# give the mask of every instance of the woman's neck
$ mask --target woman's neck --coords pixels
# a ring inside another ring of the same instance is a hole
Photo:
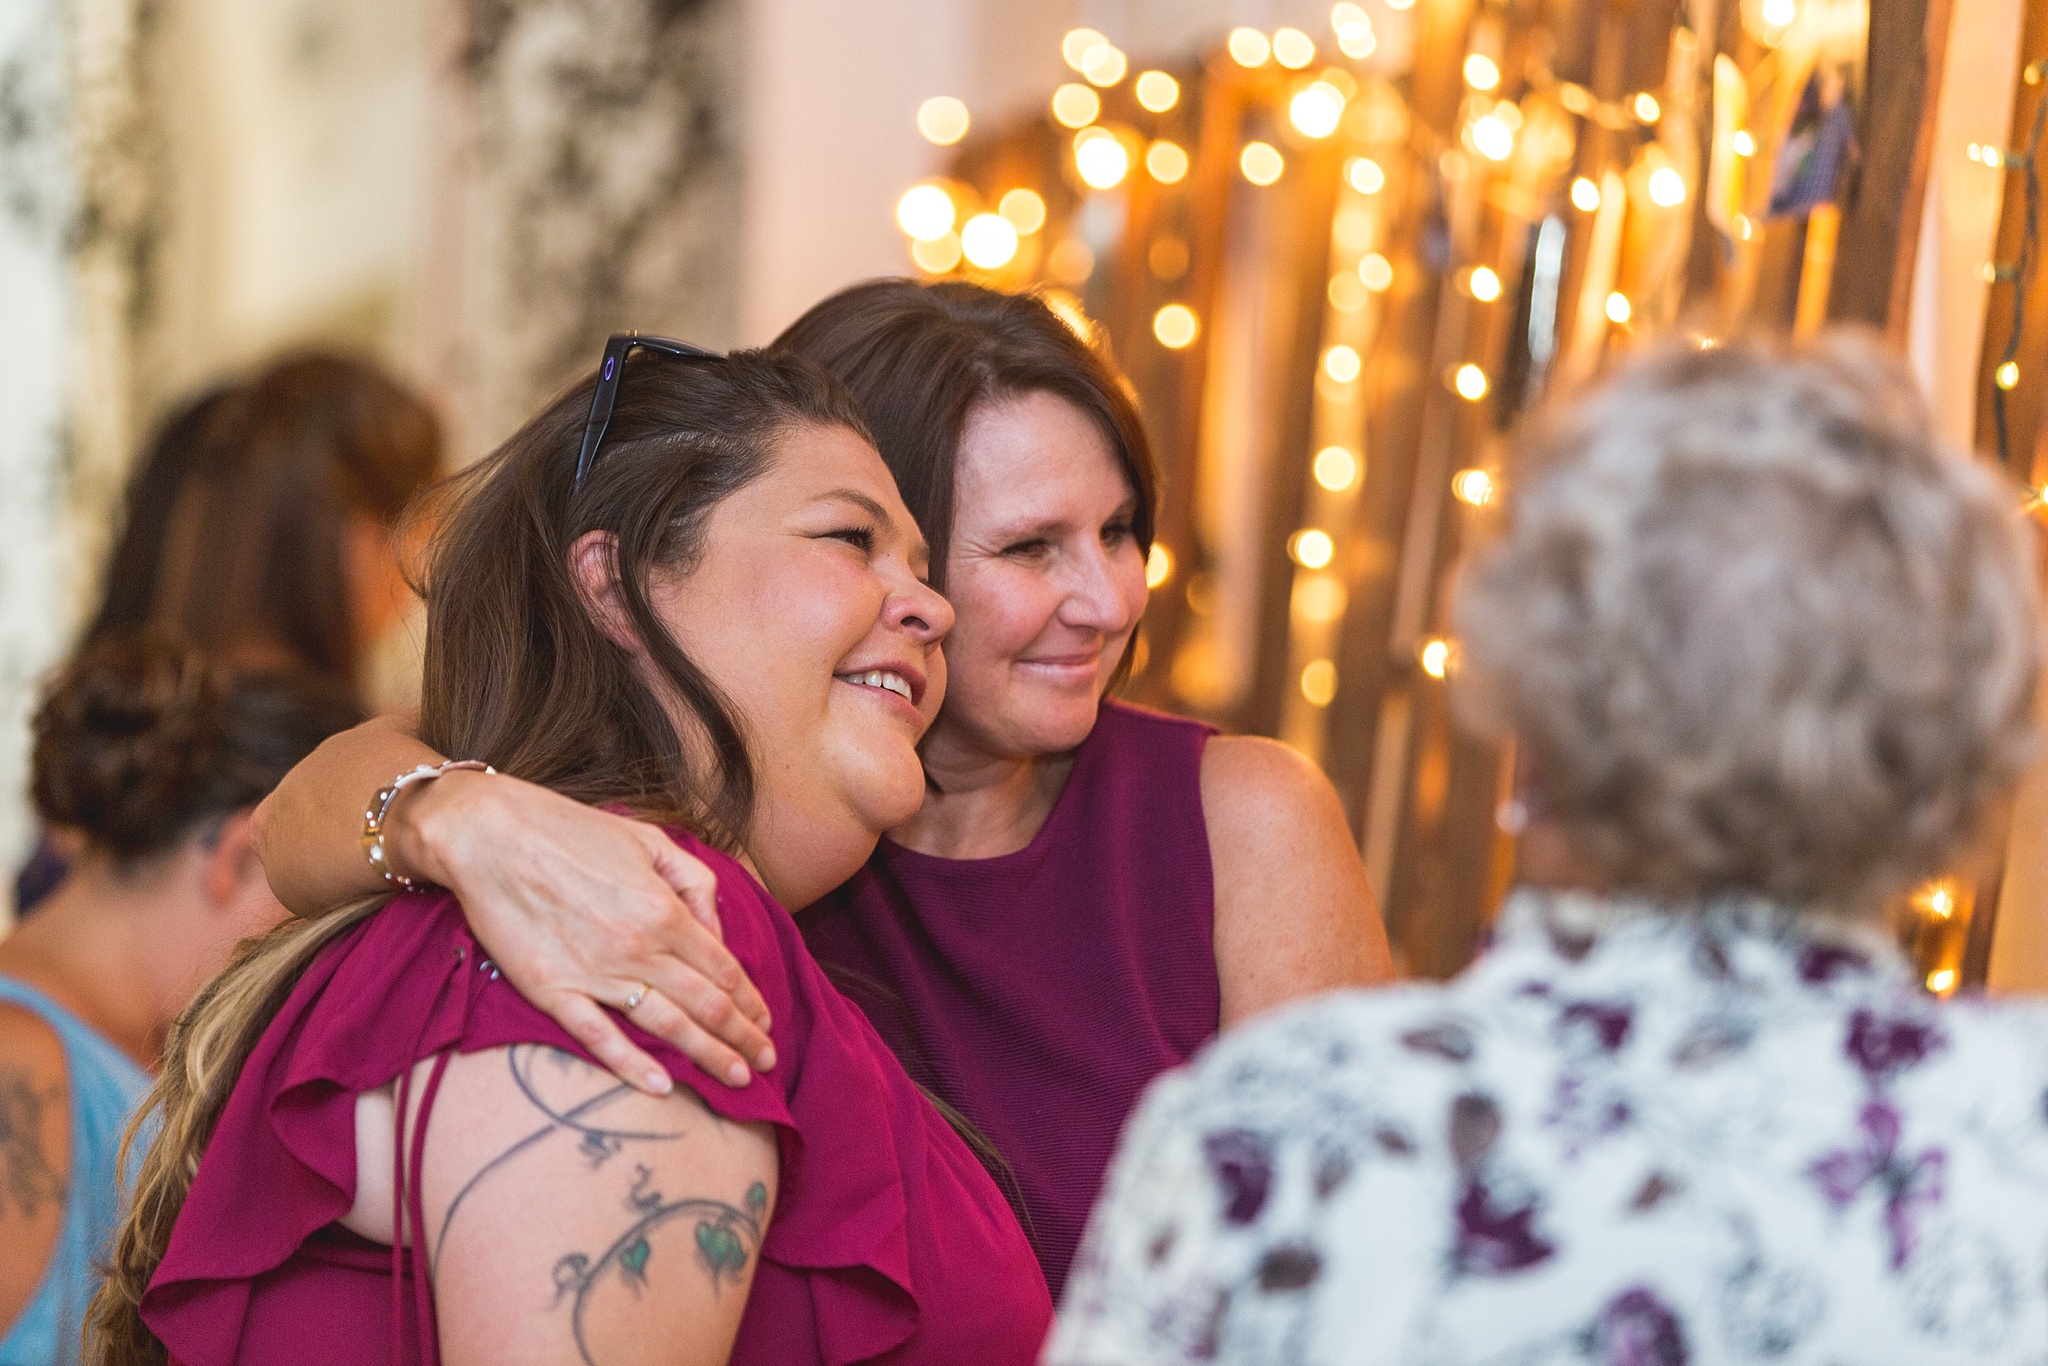
[[[0,970],[46,994],[146,1069],[155,1070],[163,1035],[178,1006],[165,1001],[165,992],[153,965],[160,959],[147,932],[158,894],[144,884],[128,885],[109,871],[79,869],[0,945]]]
[[[997,857],[1026,848],[1039,833],[1057,801],[1075,761],[1075,751],[1044,755],[993,755],[958,740],[936,727],[925,744],[923,756],[929,780],[925,802],[912,818],[888,834],[892,840],[906,848],[937,857],[968,859]]]

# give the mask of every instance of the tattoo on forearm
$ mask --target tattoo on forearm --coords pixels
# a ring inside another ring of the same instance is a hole
[[[741,1206],[703,1197],[670,1198],[655,1187],[652,1168],[637,1162],[622,1204],[627,1226],[598,1255],[570,1252],[557,1259],[553,1269],[553,1305],[570,1305],[572,1333],[585,1366],[598,1366],[586,1334],[586,1313],[605,1287],[616,1284],[636,1297],[649,1285],[649,1269],[655,1258],[655,1234],[670,1226],[694,1221],[688,1245],[716,1295],[729,1283],[741,1282],[761,1242],[770,1199],[766,1185],[756,1180],[745,1192]],[[472,1191],[516,1156],[557,1135],[577,1137],[576,1152],[594,1172],[633,1144],[671,1142],[686,1136],[687,1128],[648,1130],[606,1126],[601,1120],[605,1108],[636,1093],[618,1084],[570,1107],[549,1103],[536,1070],[546,1062],[565,1073],[587,1066],[570,1054],[542,1045],[517,1045],[506,1052],[515,1086],[546,1121],[483,1165],[457,1192],[442,1220],[433,1246],[432,1265],[437,1268],[454,1218]],[[725,1123],[714,1113],[705,1113],[713,1124]]]
[[[61,1086],[38,1092],[28,1068],[18,1066],[0,1066],[0,1219],[14,1211],[24,1218],[36,1218],[48,1205],[63,1201],[66,1185],[49,1160],[42,1141],[47,1108],[63,1099]]]

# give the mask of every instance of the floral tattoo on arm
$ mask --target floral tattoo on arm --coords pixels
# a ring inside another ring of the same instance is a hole
[[[656,1257],[656,1234],[675,1225],[687,1226],[691,1236],[686,1244],[715,1294],[743,1281],[762,1240],[770,1201],[766,1183],[756,1180],[748,1186],[738,1205],[704,1196],[673,1196],[656,1186],[653,1169],[637,1161],[621,1207],[622,1229],[595,1254],[571,1250],[553,1264],[553,1307],[569,1306],[574,1339],[584,1366],[599,1366],[586,1332],[586,1314],[594,1300],[612,1286],[637,1296],[649,1286],[649,1270]],[[517,1045],[506,1052],[514,1085],[541,1118],[536,1127],[478,1169],[453,1197],[433,1243],[432,1262],[437,1269],[452,1223],[468,1197],[514,1158],[555,1137],[574,1137],[576,1153],[589,1171],[597,1171],[637,1146],[678,1141],[689,1132],[686,1128],[629,1128],[605,1123],[605,1110],[638,1094],[619,1083],[571,1106],[562,1106],[548,1100],[539,1069],[549,1065],[565,1073],[583,1065],[574,1056],[545,1045]],[[726,1121],[710,1113],[711,1122],[722,1126]]]

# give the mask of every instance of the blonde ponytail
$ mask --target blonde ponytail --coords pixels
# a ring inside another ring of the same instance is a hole
[[[240,946],[228,968],[206,986],[174,1024],[166,1041],[162,1071],[123,1134],[119,1167],[127,1171],[131,1149],[153,1115],[161,1121],[157,1136],[142,1160],[132,1201],[115,1237],[106,1278],[89,1308],[84,1329],[84,1362],[96,1366],[167,1366],[167,1350],[140,1319],[140,1303],[162,1259],[206,1146],[253,1049],[318,954],[384,904],[382,896],[368,898],[314,921],[290,921]]]

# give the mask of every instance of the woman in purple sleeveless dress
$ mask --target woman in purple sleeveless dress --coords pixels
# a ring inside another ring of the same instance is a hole
[[[805,904],[844,880],[922,798],[916,747],[943,690],[938,649],[952,612],[921,578],[927,551],[847,393],[821,369],[788,353],[629,357],[620,338],[606,354],[618,402],[601,410],[594,380],[558,400],[469,476],[429,565],[423,733],[526,782],[660,823],[658,838],[715,877],[724,942],[767,1002],[782,1066],[734,1089],[701,1074],[651,1034],[634,1036],[687,1084],[660,1097],[622,1087],[562,1028],[512,990],[447,895],[407,895],[269,935],[217,980],[172,1037],[151,1106],[161,1120],[91,1322],[92,1362],[359,1362],[816,1363],[1029,1362],[1050,1319],[1047,1290],[1015,1216],[967,1140],[916,1088],[858,1009],[832,987],[777,899]]]
[[[929,785],[922,809],[886,837],[864,870],[801,915],[805,936],[918,1079],[988,1136],[1005,1159],[1048,1279],[1057,1293],[1120,1128],[1144,1086],[1223,1027],[1293,997],[1389,975],[1385,939],[1336,795],[1316,768],[1285,747],[1107,701],[1141,614],[1158,491],[1154,462],[1126,383],[1039,300],[965,285],[875,281],[819,303],[777,341],[824,364],[852,388],[934,553],[934,575],[959,617],[946,646],[948,700],[921,749]],[[513,981],[625,1079],[649,1088],[666,1084],[593,1003],[620,1002],[639,981],[655,987],[631,1017],[722,1077],[773,1066],[760,1002],[717,943],[702,905],[703,875],[659,850],[649,832],[493,778],[461,773],[410,796],[392,815],[398,864],[452,886]],[[350,838],[363,800],[397,770],[441,757],[387,720],[337,739],[293,776],[261,814],[266,863],[286,904],[314,914],[374,885]],[[583,909],[594,905],[610,930],[591,936]]]

